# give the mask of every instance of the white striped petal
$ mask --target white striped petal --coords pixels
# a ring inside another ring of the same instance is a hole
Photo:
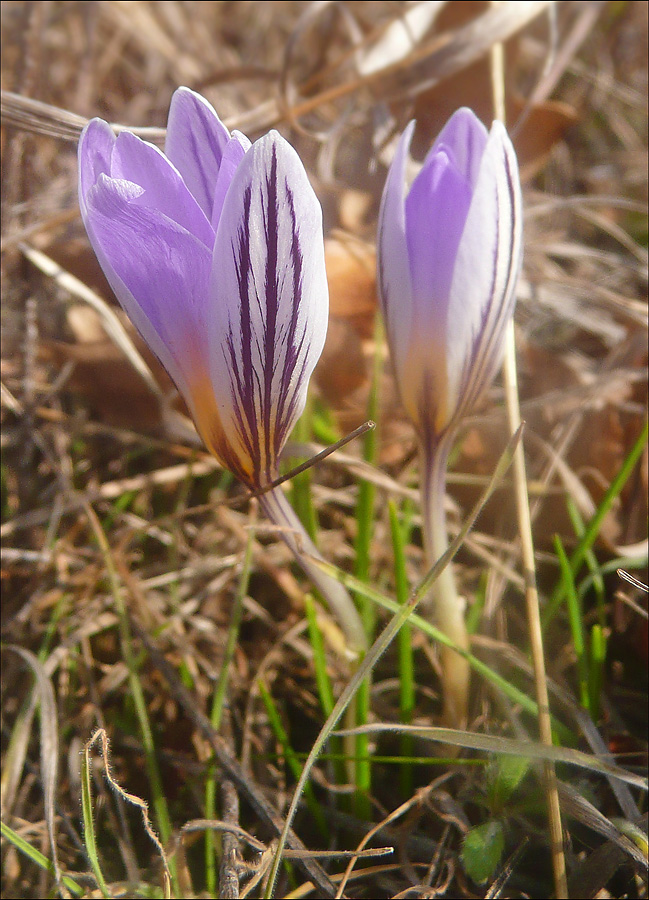
[[[449,407],[458,418],[471,408],[492,380],[501,361],[505,329],[513,311],[516,281],[520,270],[522,246],[522,224],[520,183],[515,153],[503,125],[496,121],[492,127],[482,159],[463,234],[458,249],[449,299],[447,337],[447,367],[449,391]]]
[[[227,444],[219,453],[229,467],[250,484],[261,485],[275,477],[279,453],[304,406],[309,378],[324,346],[328,313],[328,294],[325,269],[321,208],[296,152],[280,135],[274,131],[254,143],[237,169],[224,202],[218,226],[213,259],[211,291],[215,307],[209,323],[211,377]]]

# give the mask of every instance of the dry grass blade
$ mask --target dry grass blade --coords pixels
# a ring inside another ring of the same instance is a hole
[[[197,819],[186,822],[180,829],[180,837],[198,832],[203,832],[207,830],[224,833],[231,833],[257,851],[262,852],[266,850],[266,845],[257,838],[250,834],[242,827],[233,823],[214,820]]]
[[[514,455],[513,468],[517,516],[521,543],[526,606],[535,676],[535,686],[538,709],[539,730],[542,742],[548,746],[552,746],[552,731],[545,666],[538,591],[536,580],[536,567],[524,447],[522,441],[517,447]],[[543,772],[543,779],[546,787],[555,889],[557,897],[567,896],[566,864],[563,849],[563,833],[555,770],[551,763],[546,761]],[[515,433],[521,427],[521,418],[517,371],[514,323],[513,318],[508,324],[505,340],[504,376],[506,405],[510,433]],[[506,123],[504,50],[502,42],[493,43],[491,51],[491,73],[495,117]],[[491,7],[498,10],[504,6],[499,0],[492,0]]]
[[[62,288],[73,296],[84,301],[98,313],[107,334],[132,364],[134,369],[142,378],[160,403],[164,403],[164,396],[149,368],[136,348],[116,314],[101,297],[72,275],[64,270],[56,263],[40,251],[22,244],[21,249],[27,259],[49,277],[53,278]]]
[[[40,749],[41,767],[44,798],[44,810],[50,846],[51,859],[54,869],[57,887],[62,896],[69,896],[63,884],[59,863],[55,824],[55,798],[57,783],[58,751],[58,740],[59,728],[55,698],[51,681],[42,664],[35,655],[28,650],[14,645],[8,645],[4,648],[18,654],[31,669],[36,679],[35,691],[40,707]]]
[[[646,835],[644,848],[640,848],[609,819],[588,800],[569,784],[559,782],[559,795],[564,813],[579,821],[617,846],[629,857],[634,861],[646,881],[649,870],[649,863],[646,850]]]
[[[1,95],[1,112],[3,124],[15,127],[28,132],[45,135],[72,142],[76,142],[87,122],[86,118],[51,105],[10,91],[2,90]]]
[[[408,733],[423,739],[489,753],[499,753],[538,760],[569,764],[609,777],[615,778],[641,789],[646,792],[649,788],[647,778],[628,771],[613,763],[571,748],[557,747],[529,741],[522,741],[496,736],[439,727],[377,723],[354,729],[340,729],[336,733],[341,735],[362,733],[375,734],[390,732]]]
[[[354,852],[340,882],[336,898],[336,900],[344,896],[345,889],[357,860],[366,852],[364,849],[367,845],[380,831],[411,811],[413,807],[417,805],[423,801],[427,793],[433,789],[433,785],[423,791],[419,792],[392,812],[379,823],[368,831]],[[435,787],[438,781],[434,782]]]
[[[546,10],[553,0],[534,0],[523,4],[506,3],[501,9],[488,10],[468,25],[437,37],[432,41],[418,48],[407,57],[360,78],[356,78],[292,104],[285,114],[294,122],[319,107],[367,88],[377,89],[384,84],[384,96],[392,100],[413,96],[432,87],[487,54],[494,42],[506,40]],[[229,124],[242,130],[262,130],[277,125],[284,117],[284,112],[278,103],[272,101],[248,113],[235,117]],[[391,92],[388,87],[392,76],[425,60],[432,75],[414,78],[412,87]]]
[[[1,112],[4,125],[9,125],[30,133],[53,137],[57,139],[76,143],[88,119],[67,110],[3,89],[0,93],[1,103]],[[160,144],[164,143],[165,128],[145,127],[141,128],[116,124],[112,124],[113,129],[117,132],[128,130],[138,134],[143,139]]]
[[[160,857],[163,866],[164,880],[163,894],[165,898],[170,897],[171,878],[166,854],[158,836],[153,828],[149,815],[148,804],[138,796],[125,790],[115,779],[111,770],[109,744],[108,736],[104,728],[98,728],[84,747],[87,758],[90,751],[95,744],[100,744],[105,776],[112,790],[127,803],[139,809],[144,829],[147,835],[155,846]]]

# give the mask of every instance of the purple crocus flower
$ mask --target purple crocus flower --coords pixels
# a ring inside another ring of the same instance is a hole
[[[308,382],[324,345],[328,318],[328,299],[321,208],[296,151],[274,130],[252,144],[243,134],[228,131],[206,99],[186,88],[178,88],[171,100],[164,153],[125,130],[116,137],[107,122],[94,118],[83,131],[79,145],[79,198],[82,217],[95,253],[118,300],[142,336],[164,366],[187,403],[199,433],[211,452],[254,491],[266,487],[277,477],[279,455],[305,404]],[[337,615],[352,647],[359,649],[366,643],[363,628],[351,598],[338,582],[322,574],[307,558],[317,553],[280,490],[263,493],[259,501]]]
[[[489,133],[470,109],[462,108],[453,115],[439,135],[408,191],[406,184],[408,153],[415,123],[411,122],[400,139],[386,182],[379,217],[378,250],[378,276],[381,301],[395,374],[402,402],[417,431],[421,445],[424,536],[429,564],[433,564],[448,546],[443,507],[447,458],[459,424],[490,384],[502,360],[505,333],[514,311],[516,285],[522,258],[521,192],[516,156],[503,124],[495,121]],[[431,599],[436,622],[460,647],[469,648],[461,601],[449,566],[432,586]],[[445,720],[456,726],[466,718],[469,668],[454,651],[441,651],[445,683]]]
[[[407,159],[415,123],[411,122],[400,139],[383,194],[379,225],[379,288],[395,372],[403,404],[422,436],[435,441],[473,407],[501,364],[505,327],[513,313],[516,283],[522,258],[521,194],[516,156],[503,124],[495,121],[489,133],[471,110],[463,107],[452,116],[435,142],[408,192],[405,183]]]
[[[174,92],[169,113],[165,152],[125,131],[116,137],[106,122],[94,118],[83,131],[79,146],[79,195],[82,217],[95,252],[117,298],[149,346],[154,351],[184,397],[204,442],[221,462],[252,488],[260,488],[276,477],[278,456],[304,406],[309,378],[320,355],[326,335],[328,309],[321,208],[296,151],[275,131],[252,144],[241,133],[230,134],[208,102],[185,87]]]

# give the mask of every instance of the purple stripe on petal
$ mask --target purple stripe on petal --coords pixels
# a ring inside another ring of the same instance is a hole
[[[264,393],[262,403],[263,426],[266,437],[265,456],[265,471],[270,472],[272,467],[271,452],[271,413],[280,414],[280,397],[276,399],[277,408],[273,411],[273,382],[275,355],[276,351],[279,283],[278,260],[279,215],[277,173],[277,146],[273,145],[271,155],[271,164],[266,179],[267,205],[263,212],[266,218],[265,227],[267,242],[265,279],[266,313],[263,358],[264,356],[263,373]]]

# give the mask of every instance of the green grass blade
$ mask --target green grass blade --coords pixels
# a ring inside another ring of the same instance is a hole
[[[412,648],[412,628],[409,622],[405,622],[398,635],[399,682],[400,694],[400,718],[403,724],[410,724],[415,706],[415,691],[414,660]],[[394,502],[389,501],[389,514],[394,560],[396,602],[403,606],[408,600],[409,588],[405,563],[405,550],[406,536],[399,520]],[[402,792],[402,796],[407,797],[411,796],[413,787],[413,777],[412,768],[405,760],[413,755],[414,745],[411,735],[403,735],[401,742],[401,752],[404,758],[404,763],[400,773]]]
[[[20,852],[38,866],[46,871],[55,877],[55,868],[52,862],[38,850],[26,841],[9,826],[4,822],[0,822],[0,831],[3,839],[9,841]],[[82,897],[87,891],[68,876],[62,875],[62,882],[73,896]]]
[[[632,473],[644,449],[648,435],[648,425],[646,421],[644,427],[617,475],[612,481],[578,545],[570,558],[570,564],[572,571],[576,574],[584,560],[587,552],[593,545],[598,536],[604,519]],[[565,598],[565,588],[562,580],[558,585],[554,593],[543,617],[543,623],[545,627],[556,613]]]
[[[317,621],[316,607],[312,596],[307,594],[305,598],[305,608],[311,645],[314,655],[314,663],[316,682],[321,706],[325,716],[329,715],[334,705],[334,696],[330,678],[327,671],[326,654],[321,631]]]
[[[82,815],[84,826],[84,841],[87,855],[99,889],[104,897],[108,898],[110,894],[102,872],[97,849],[94,821],[91,782],[91,768],[88,745],[86,745],[81,759],[81,791]]]
[[[588,661],[586,651],[583,621],[583,613],[575,586],[573,573],[559,536],[555,535],[554,542],[561,569],[564,593],[565,593],[573,644],[576,655],[580,702],[584,708],[590,710],[588,682]]]
[[[370,577],[371,545],[374,527],[374,515],[376,486],[368,480],[360,480],[358,487],[358,497],[356,514],[357,530],[355,545],[355,574],[359,580],[366,583]],[[377,423],[377,427],[368,431],[364,439],[364,460],[371,465],[375,463],[377,450],[379,405],[378,398],[382,361],[380,349],[383,345],[381,320],[378,314],[375,318],[375,353],[371,387],[368,401],[367,418]],[[370,798],[372,776],[369,743],[365,735],[359,735],[356,744],[356,763],[354,767],[356,792],[355,799],[355,812],[360,819],[368,819],[370,815]],[[371,703],[371,671],[357,693],[357,723],[361,725],[368,721]],[[376,610],[374,604],[366,602],[361,596],[360,603],[360,613],[368,640],[372,640],[376,623]]]
[[[316,608],[313,598],[308,593],[305,597],[305,607],[311,645],[313,650],[316,681],[321,707],[326,719],[331,713],[335,703],[332,685],[327,670],[326,654],[321,631],[317,621]],[[344,784],[346,779],[345,764],[342,754],[342,746],[339,740],[332,738],[331,750],[334,757],[334,767],[337,784]]]
[[[604,675],[606,663],[607,645],[606,631],[598,623],[592,626],[591,635],[589,679],[588,689],[589,691],[591,716],[595,722],[599,721],[601,705],[601,695],[604,682]]]
[[[264,703],[271,727],[286,759],[287,764],[294,778],[298,780],[302,772],[302,765],[297,755],[291,746],[288,735],[282,724],[280,716],[272,696],[265,686],[262,681],[258,681],[258,685],[262,699]],[[324,816],[310,784],[307,784],[304,791],[304,797],[310,812],[322,837],[326,841],[329,837],[329,830]]]
[[[605,587],[600,565],[593,550],[589,549],[585,554],[584,559],[590,573],[592,586],[595,592],[599,623],[603,628],[606,623],[606,610]],[[577,506],[571,498],[567,497],[566,504],[568,513],[576,536],[580,541],[586,533],[586,527]]]

